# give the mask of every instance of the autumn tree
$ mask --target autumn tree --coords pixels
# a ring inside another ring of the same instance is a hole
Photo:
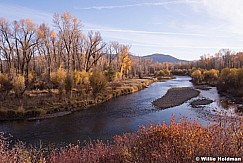
[[[242,68],[243,66],[243,52],[238,52],[233,58],[234,63],[234,67],[237,68]]]
[[[95,33],[91,31],[91,32],[88,33],[88,36],[86,40],[86,45],[85,50],[86,48],[85,55],[85,71],[88,72],[89,72],[92,67],[96,67],[99,59],[105,54],[103,51],[106,45],[106,43],[104,43],[102,38],[99,32],[95,32]]]
[[[66,11],[62,14],[54,14],[53,21],[55,29],[44,23],[37,25],[30,19],[23,19],[10,22],[4,18],[0,18],[0,71],[5,77],[5,73],[11,86],[13,81],[14,77],[21,76],[21,82],[24,78],[26,88],[58,88],[62,89],[66,88],[69,93],[73,86],[78,86],[75,75],[83,73],[89,74],[96,70],[98,70],[107,76],[108,81],[113,81],[117,75],[119,79],[128,77],[131,74],[132,62],[131,56],[129,51],[130,46],[120,44],[116,42],[105,43],[99,32],[94,32],[90,31],[87,35],[81,32],[82,25],[79,20]],[[143,71],[147,74],[149,69],[146,67],[151,63],[144,60],[141,64]],[[58,73],[60,68],[62,68],[63,73]],[[57,81],[59,75],[61,76],[62,80]],[[74,80],[74,84],[72,84],[71,80]],[[85,85],[89,87],[89,82]]]
[[[14,51],[14,43],[12,37],[12,31],[10,25],[10,24],[6,19],[2,18],[0,18],[0,57],[1,63],[0,72],[3,72],[3,67],[2,58],[7,64],[6,72],[9,73],[13,65],[12,66]]]
[[[29,19],[22,19],[19,21],[14,21],[14,31],[13,35],[15,42],[15,50],[17,63],[17,72],[25,75],[27,83],[28,83],[29,65],[32,58],[35,54],[36,50],[36,46],[38,43],[39,39],[36,33],[36,26],[32,21],[32,20],[28,18]]]
[[[231,93],[238,96],[242,96],[243,94],[243,68],[226,68],[221,71],[217,87],[220,91]]]
[[[61,52],[62,59],[66,67],[68,72],[70,72],[70,70],[75,70],[76,61],[75,56],[77,52],[76,50],[78,46],[78,39],[80,34],[81,24],[78,20],[69,13],[67,12],[65,12],[61,15],[57,14],[57,13],[54,15],[53,22],[57,30],[58,30],[60,42],[61,47],[59,48],[63,48],[62,53]]]
[[[132,64],[129,54],[129,50],[130,46],[126,45],[121,45],[120,48],[120,52],[122,52],[118,55],[117,59],[118,69],[118,78],[128,77],[128,74],[131,68],[131,62]]]
[[[114,62],[117,57],[120,53],[120,44],[117,42],[111,42],[106,48],[107,65],[107,67],[111,66],[112,62]]]
[[[39,39],[39,43],[37,47],[38,48],[39,56],[40,57],[42,58],[43,56],[45,65],[47,68],[47,72],[46,72],[48,80],[49,82],[50,80],[50,75],[52,70],[51,67],[52,61],[54,54],[52,54],[56,51],[53,49],[55,49],[54,45],[53,40],[55,36],[55,32],[50,30],[51,29],[44,24],[41,24],[39,28],[38,27],[37,32]]]

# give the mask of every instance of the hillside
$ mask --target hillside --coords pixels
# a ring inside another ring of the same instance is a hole
[[[185,60],[181,60],[174,57],[170,55],[161,54],[155,53],[155,54],[144,56],[144,58],[151,58],[153,59],[153,63],[159,62],[160,63],[167,62],[171,62],[175,63],[180,62],[189,62]]]

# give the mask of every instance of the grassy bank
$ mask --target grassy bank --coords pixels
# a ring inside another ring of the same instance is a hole
[[[130,79],[109,83],[108,84],[104,92],[94,96],[89,92],[80,91],[73,89],[71,94],[61,94],[57,89],[45,90],[36,90],[26,91],[24,96],[18,99],[14,96],[9,95],[5,99],[0,101],[0,120],[14,120],[31,119],[29,120],[38,119],[49,118],[66,115],[78,110],[84,109],[90,106],[95,104],[104,102],[116,97],[133,93],[145,88],[150,84],[157,80],[153,78],[147,78],[145,79]]]
[[[165,123],[158,125],[150,125],[148,128],[142,127],[137,131],[132,133],[127,133],[123,135],[114,137],[114,144],[108,144],[98,141],[95,143],[89,143],[83,148],[79,145],[72,145],[59,149],[54,148],[50,149],[36,148],[29,148],[21,142],[16,144],[11,148],[8,146],[9,142],[0,133],[0,162],[38,162],[57,163],[82,162],[89,163],[94,162],[98,163],[139,162],[143,163],[152,162],[161,162],[165,163],[178,162],[197,162],[196,157],[206,156],[213,157],[222,157],[227,159],[236,157],[236,162],[241,162],[243,154],[243,136],[243,119],[229,118],[227,119],[222,119],[216,124],[204,127],[195,122],[190,122],[185,119],[178,123],[176,123],[172,117],[170,125],[166,125]]]
[[[200,92],[199,91],[189,87],[181,87],[179,88],[170,88],[164,96],[154,101],[153,102],[154,105],[162,109],[164,109],[180,105],[187,101],[188,100],[199,95]]]

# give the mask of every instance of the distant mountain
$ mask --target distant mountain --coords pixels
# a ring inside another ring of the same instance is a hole
[[[153,63],[159,62],[160,63],[167,62],[171,62],[175,63],[180,62],[189,62],[185,60],[181,60],[174,57],[170,55],[161,54],[155,53],[155,54],[144,56],[142,57],[147,58],[151,58],[153,59]]]

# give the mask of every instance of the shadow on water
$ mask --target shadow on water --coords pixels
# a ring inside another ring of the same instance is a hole
[[[134,131],[138,129],[140,125],[145,125],[151,122],[156,123],[161,123],[164,121],[169,124],[173,113],[177,122],[182,116],[186,116],[189,118],[195,119],[200,123],[205,124],[210,121],[199,116],[200,115],[195,109],[190,107],[189,103],[187,102],[179,106],[163,110],[160,110],[152,105],[152,101],[164,95],[169,88],[176,87],[184,87],[193,86],[189,81],[191,77],[179,76],[177,78],[166,82],[158,82],[154,83],[147,88],[136,93],[125,96],[118,97],[110,101],[90,107],[86,110],[81,111],[62,117],[43,120],[14,122],[0,122],[0,132],[8,133],[12,135],[14,140],[19,140],[36,145],[40,144],[40,140],[44,144],[52,144],[59,145],[71,143],[77,143],[78,139],[81,143],[85,140],[91,140],[98,139],[105,140],[110,139],[115,135]],[[217,91],[213,89],[215,96],[218,96]]]

